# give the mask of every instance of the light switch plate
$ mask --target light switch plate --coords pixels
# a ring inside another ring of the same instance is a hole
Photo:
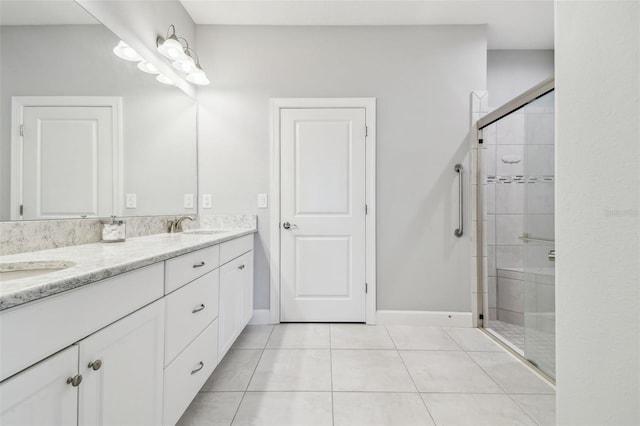
[[[202,197],[202,208],[207,209],[211,209],[212,207],[212,195],[210,194],[203,194]]]
[[[126,194],[126,208],[137,208],[137,195],[135,194]]]
[[[193,208],[194,204],[194,198],[193,194],[184,194],[184,208],[189,209]]]
[[[267,194],[258,194],[258,208],[267,208]]]

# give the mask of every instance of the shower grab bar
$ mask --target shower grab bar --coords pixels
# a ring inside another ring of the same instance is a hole
[[[518,239],[526,242],[538,242],[550,244],[555,244],[555,240],[545,239],[535,238],[531,238],[526,234],[522,235],[524,236],[518,237]]]
[[[461,237],[463,234],[463,166],[459,163],[454,166],[455,171],[459,176],[459,228],[454,230],[454,235],[457,237]]]

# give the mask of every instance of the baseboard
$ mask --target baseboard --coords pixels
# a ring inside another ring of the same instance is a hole
[[[472,312],[451,312],[429,311],[411,311],[389,310],[378,310],[376,315],[377,319],[377,325],[400,325],[423,326],[436,326],[459,327],[472,327]]]
[[[248,324],[257,325],[262,325],[271,324],[270,315],[270,309],[256,309],[253,311],[253,315]]]

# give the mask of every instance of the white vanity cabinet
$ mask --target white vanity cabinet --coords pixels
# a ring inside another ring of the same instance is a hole
[[[253,311],[253,236],[247,236],[221,245],[221,264],[224,260],[228,261],[220,267],[220,298],[218,359],[221,360],[233,344],[240,333],[251,319]]]
[[[0,425],[77,425],[78,388],[67,383],[67,379],[72,380],[77,375],[78,365],[78,350],[77,346],[72,346],[48,358],[7,380],[0,383]]]
[[[79,371],[83,379],[79,387],[79,425],[156,425],[161,423],[162,411],[164,329],[165,300],[161,299],[152,304],[133,313],[79,342]]]

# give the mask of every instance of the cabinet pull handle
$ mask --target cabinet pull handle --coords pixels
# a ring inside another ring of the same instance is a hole
[[[238,269],[242,270],[246,267],[244,266],[246,265],[242,264],[238,266]]]
[[[205,309],[205,305],[204,304],[200,304],[197,308],[193,309],[192,312],[194,314],[199,312]]]
[[[193,267],[193,268],[197,268],[201,267],[205,265],[205,263],[206,262],[202,261],[198,264],[194,264]]]
[[[92,368],[95,372],[96,371],[100,369],[102,365],[102,361],[99,359],[96,360],[88,364],[88,368]]]
[[[194,370],[191,371],[191,375],[195,374],[196,373],[201,370],[204,366],[204,364],[201,360],[199,363],[199,367]]]
[[[82,375],[79,374],[72,377],[68,377],[66,381],[67,384],[70,384],[75,387],[79,386],[82,381]]]

